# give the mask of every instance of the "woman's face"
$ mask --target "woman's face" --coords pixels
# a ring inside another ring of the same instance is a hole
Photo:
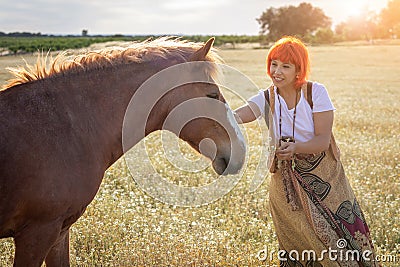
[[[270,68],[271,77],[274,84],[276,86],[279,88],[288,88],[293,87],[294,89],[294,85],[297,79],[296,76],[298,73],[294,64],[286,62],[282,62],[276,59],[271,61]]]

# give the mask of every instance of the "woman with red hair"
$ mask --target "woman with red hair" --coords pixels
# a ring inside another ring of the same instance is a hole
[[[270,169],[272,174],[269,194],[271,212],[281,252],[277,254],[282,266],[375,266],[373,248],[365,219],[340,162],[340,154],[332,134],[332,128],[335,109],[324,86],[320,83],[307,81],[310,65],[308,49],[300,40],[294,37],[284,37],[276,42],[269,51],[266,62],[268,75],[273,83],[267,90],[263,90],[249,99],[248,103],[235,111],[238,123],[246,123],[263,116],[269,126],[273,159]]]

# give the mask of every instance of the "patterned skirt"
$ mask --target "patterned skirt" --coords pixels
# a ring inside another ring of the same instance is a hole
[[[305,155],[295,160],[295,166],[293,171],[291,163],[284,164],[272,175],[270,187],[270,206],[273,220],[277,235],[280,248],[279,259],[282,266],[378,266],[373,260],[375,256],[367,224],[359,205],[355,197],[340,161],[335,158],[330,149],[319,154],[313,155]],[[288,178],[291,186],[293,200],[288,198]]]

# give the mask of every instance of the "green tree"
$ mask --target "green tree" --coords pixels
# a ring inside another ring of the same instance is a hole
[[[330,29],[332,28],[320,28],[315,32],[314,42],[322,44],[326,44],[333,43],[334,39],[334,32]]]
[[[286,6],[278,8],[271,7],[264,11],[261,16],[257,20],[261,27],[260,34],[267,35],[269,40],[275,40],[285,35],[296,35],[302,37],[315,31],[319,28],[326,28],[331,26],[331,19],[325,15],[321,8],[314,7],[308,3],[302,3],[298,6]]]

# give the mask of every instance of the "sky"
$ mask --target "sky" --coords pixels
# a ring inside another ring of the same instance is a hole
[[[334,25],[352,16],[359,14],[363,10],[379,11],[387,5],[387,0],[0,0],[0,32],[30,32],[46,34],[69,34],[80,35],[83,29],[87,29],[89,35],[104,34],[149,35],[153,34],[160,35],[179,35],[183,34],[190,35],[220,35],[224,34],[241,35],[258,35],[260,28],[256,18],[261,16],[262,12],[271,7],[279,7],[287,5],[293,5],[297,6],[302,2],[309,2],[315,7],[320,7],[327,16],[331,17]]]

